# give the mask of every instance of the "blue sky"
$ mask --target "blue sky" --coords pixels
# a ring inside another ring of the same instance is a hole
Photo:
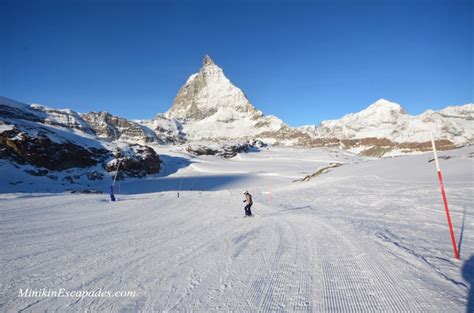
[[[429,108],[439,109],[449,105],[458,105],[473,102],[473,1],[444,1],[382,1],[194,1],[41,1],[0,1],[0,95],[31,103],[39,103],[58,108],[68,107],[80,112],[104,110],[127,118],[149,118],[168,109],[179,89],[189,76],[200,68],[203,56],[208,53],[233,82],[245,92],[251,102],[266,114],[274,114],[293,126],[318,123],[322,120],[338,118],[348,113],[360,111],[379,98],[384,98],[400,103],[412,114],[418,114]]]

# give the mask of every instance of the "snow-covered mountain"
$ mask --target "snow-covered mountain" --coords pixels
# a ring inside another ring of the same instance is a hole
[[[178,143],[184,140],[180,125],[175,120],[171,120],[158,116],[152,120],[146,120],[134,121],[119,117],[106,112],[89,112],[81,115],[82,119],[86,121],[100,139],[104,139],[110,141],[118,140],[133,143],[154,143],[167,144]]]
[[[109,140],[117,140],[121,137],[123,132],[125,132],[130,128],[137,126],[126,119],[115,116],[107,112],[89,112],[81,115],[81,116],[90,126],[94,131],[97,137]],[[147,137],[145,133],[141,134],[143,135],[135,138],[136,141],[143,139],[146,141]]]
[[[430,149],[428,123],[432,124],[435,139],[439,141],[440,150],[474,143],[473,104],[456,107],[449,107],[438,112],[428,111],[418,116],[409,115],[400,105],[381,98],[361,112],[348,114],[339,120],[324,121],[318,126],[314,125],[295,128],[290,127],[275,116],[266,116],[249,102],[244,93],[225,76],[223,70],[207,55],[199,72],[191,75],[179,91],[171,107],[164,116],[171,120],[178,120],[182,127],[183,134],[188,141],[203,140],[223,141],[232,140],[251,140],[258,139],[277,145],[310,147],[329,146],[338,146],[359,153],[375,156],[381,156],[389,154],[401,154]]]
[[[179,120],[182,124],[183,130],[188,140],[212,140],[229,139],[238,140],[253,139],[263,137],[271,141],[275,142],[282,133],[291,133],[291,129],[281,120],[274,116],[265,116],[251,104],[243,92],[228,79],[221,68],[215,64],[211,58],[206,55],[201,68],[198,73],[191,75],[179,91],[171,107],[165,114],[166,118]]]
[[[73,186],[80,189],[89,188],[97,182],[102,181],[114,171],[115,152],[119,147],[123,156],[121,168],[123,176],[140,177],[159,172],[161,164],[159,156],[152,148],[135,143],[112,142],[103,140],[96,133],[94,128],[76,112],[71,110],[57,110],[38,105],[29,105],[6,98],[0,96],[0,176],[5,177],[12,173],[15,185],[19,185],[20,189],[41,177],[45,178],[58,186]]]
[[[150,120],[139,120],[133,121],[136,123],[152,131],[156,137],[157,143],[162,144],[178,144],[186,142],[185,134],[183,132],[181,123],[174,119],[168,119],[161,114],[157,114],[156,117]]]
[[[431,124],[435,140],[449,141],[454,146],[474,144],[474,104],[468,104],[461,106],[451,106],[439,111],[429,110],[417,116],[409,115],[400,105],[384,99],[380,99],[365,109],[357,113],[351,113],[338,120],[330,120],[321,122],[319,126],[305,126],[298,128],[316,138],[335,138],[341,140],[358,140],[372,138],[389,140],[395,145],[402,144],[427,143],[430,139],[429,128]]]
[[[159,144],[164,145],[190,143],[223,144],[261,141],[272,145],[307,147],[336,146],[355,153],[373,156],[382,156],[402,154],[429,150],[431,146],[428,125],[432,125],[435,139],[440,150],[474,144],[474,105],[452,106],[439,111],[427,111],[417,116],[410,115],[398,104],[382,99],[377,101],[364,110],[346,115],[338,120],[323,121],[319,126],[312,125],[295,128],[289,126],[280,119],[272,115],[266,116],[249,102],[245,94],[226,77],[223,70],[206,54],[201,70],[189,77],[176,96],[172,105],[167,112],[149,120],[131,120],[113,115],[107,112],[92,112],[81,114],[68,109],[58,110],[35,104],[31,105],[24,104],[5,98],[1,98],[1,118],[8,118],[10,123],[14,120],[28,120],[41,123],[43,129],[47,125],[72,129],[88,136],[93,140],[109,142],[116,141],[142,145]]]
[[[232,114],[237,114],[239,113],[256,118],[260,117],[261,113],[250,103],[242,91],[231,83],[229,79],[225,76],[223,71],[220,67],[216,65],[210,57],[206,55],[203,62],[203,65],[199,72],[192,75],[188,78],[184,86],[181,87],[171,107],[165,114],[166,117],[184,120],[196,121],[205,119],[216,114],[223,118],[223,122],[229,121],[233,118]],[[230,114],[232,116],[225,116]],[[237,118],[241,116],[234,116]]]

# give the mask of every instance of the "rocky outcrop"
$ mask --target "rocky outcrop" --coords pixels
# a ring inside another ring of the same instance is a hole
[[[121,130],[132,126],[134,125],[127,120],[114,116],[109,113],[105,112],[90,112],[80,115],[90,126],[94,131],[97,137],[109,140],[117,140],[121,134]]]
[[[32,104],[31,107],[33,109],[45,113],[44,118],[41,123],[48,125],[62,126],[64,127],[76,129],[84,132],[88,134],[94,134],[94,132],[87,122],[82,119],[79,113],[68,109],[64,109],[60,110],[51,108],[37,104]]]
[[[190,145],[186,147],[186,151],[191,154],[196,156],[207,155],[216,155],[219,151],[220,150],[204,146],[198,145],[200,146],[192,146]]]
[[[43,106],[37,104],[29,105],[3,97],[0,97],[0,117],[4,120],[8,119],[13,120],[21,120],[31,122],[38,122],[47,125],[60,126],[79,130],[89,134],[95,134],[89,126],[80,116],[77,112],[68,109],[60,110],[53,109]]]
[[[89,124],[99,138],[106,139],[111,141],[116,140],[120,140],[130,142],[157,142],[158,140],[156,134],[145,126],[141,125],[138,123],[122,118],[118,117],[106,112],[90,112],[82,114],[82,118]]]
[[[430,141],[422,142],[407,142],[399,143],[391,141],[387,139],[373,138],[363,138],[365,139],[342,140],[340,141],[341,145],[340,147],[349,151],[353,150],[361,155],[375,157],[381,157],[389,155],[393,155],[417,152],[426,152],[432,150],[432,145]],[[444,139],[442,140],[436,140],[435,142],[437,150],[441,151],[454,149],[456,146],[453,142]]]
[[[151,148],[147,146],[137,145],[130,145],[127,150],[123,151],[123,155],[117,159],[108,162],[106,169],[109,172],[115,171],[119,168],[117,179],[123,179],[126,177],[133,177],[140,178],[151,174],[155,174],[159,172],[161,168],[161,161],[159,155]]]
[[[94,166],[112,155],[105,149],[89,148],[85,148],[67,140],[63,142],[59,143],[52,141],[43,131],[39,131],[34,138],[14,127],[13,129],[1,132],[0,135],[0,158],[9,159],[20,164],[29,164],[34,166],[51,170],[59,171],[71,168],[82,168]]]
[[[127,128],[123,130],[119,138],[119,140],[129,142],[141,142],[145,143],[156,142],[158,141],[157,137],[154,132],[153,132],[144,126],[138,124]]]
[[[141,120],[136,122],[154,132],[155,135],[159,144],[178,144],[186,142],[186,136],[183,131],[181,123],[176,120],[172,119],[168,119],[159,113],[156,117],[150,120]]]
[[[4,119],[18,119],[30,121],[35,122],[41,122],[41,124],[44,120],[44,117],[40,116],[34,112],[31,111],[25,108],[21,108],[16,106],[7,105],[5,100],[7,99],[5,98],[0,97],[0,116]]]
[[[74,188],[88,188],[90,184],[100,185],[104,179],[108,177],[107,172],[113,169],[114,154],[117,144],[102,140],[95,135],[96,131],[78,114],[69,110],[55,110],[37,105],[31,106],[0,97],[0,157],[2,165],[12,166],[29,175],[46,179],[45,190],[53,185],[60,186],[74,186]],[[122,177],[142,177],[146,175],[158,173],[161,168],[160,157],[152,148],[136,144],[130,145],[119,143],[125,155],[120,170]],[[125,136],[132,138],[140,137],[142,126],[135,123],[131,123],[124,119],[115,118],[105,112],[105,120],[110,118],[114,127],[123,127],[120,137]],[[101,128],[96,129],[103,134],[116,134],[115,130],[109,127]],[[144,125],[144,134],[149,135]]]
[[[227,145],[223,147],[222,151],[221,151],[217,154],[225,158],[230,158],[234,157],[239,153],[246,153],[252,151],[258,151],[258,149],[254,146],[248,143],[245,143],[241,144]]]
[[[264,146],[264,144],[259,141],[255,141],[255,145],[248,143],[239,143],[228,145],[219,146],[211,147],[200,145],[187,146],[186,151],[192,154],[197,156],[206,155],[215,155],[220,156],[224,158],[230,158],[234,157],[239,153],[246,153],[252,151],[258,151],[258,146],[257,148],[256,144]]]
[[[305,182],[309,181],[314,178],[323,174],[327,173],[333,168],[339,167],[345,164],[341,163],[330,163],[329,165],[319,169],[315,172],[309,175],[306,175],[304,178],[295,180],[292,182]]]

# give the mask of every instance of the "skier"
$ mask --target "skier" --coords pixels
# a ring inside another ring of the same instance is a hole
[[[244,191],[243,193],[245,196],[245,200],[242,202],[247,203],[247,204],[244,209],[245,211],[245,215],[248,216],[252,216],[251,210],[251,206],[253,205],[252,195],[247,191]]]

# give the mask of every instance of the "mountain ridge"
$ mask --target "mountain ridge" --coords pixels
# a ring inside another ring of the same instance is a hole
[[[67,109],[54,109],[38,104],[29,105],[11,99],[0,97],[0,117],[11,121],[17,118],[28,116],[44,124],[63,126],[81,131],[100,140],[145,144],[180,144],[204,141],[217,142],[251,142],[257,140],[270,144],[284,146],[307,147],[335,146],[357,153],[373,153],[374,149],[378,151],[375,156],[424,151],[429,140],[428,123],[432,124],[435,139],[446,141],[442,147],[450,148],[474,144],[474,105],[450,106],[438,111],[428,110],[418,115],[410,115],[401,105],[382,98],[376,101],[361,111],[347,114],[339,119],[322,121],[319,125],[307,125],[299,127],[291,127],[275,115],[264,115],[247,98],[242,90],[234,85],[225,75],[223,70],[207,54],[198,72],[190,75],[178,92],[170,108],[164,113],[157,113],[154,118],[146,120],[131,120],[116,116],[108,112],[94,112],[80,113]]]
[[[299,128],[316,138],[360,139],[365,138],[385,138],[398,143],[407,142],[424,142],[430,140],[429,129],[428,124],[432,124],[433,134],[436,139],[447,139],[458,145],[472,144],[474,141],[474,128],[470,121],[474,120],[474,104],[467,104],[459,106],[450,106],[438,111],[428,110],[418,115],[409,115],[401,105],[382,99],[375,102],[360,112],[348,114],[337,120],[327,120],[323,121],[317,126],[304,126]]]

